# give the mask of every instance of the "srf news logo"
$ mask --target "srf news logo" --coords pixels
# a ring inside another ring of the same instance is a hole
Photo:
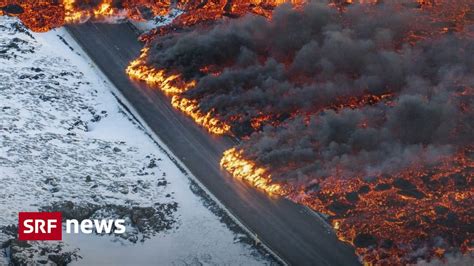
[[[62,240],[63,231],[62,222],[62,214],[59,212],[19,212],[18,239],[22,241],[58,241]],[[96,220],[85,219],[80,222],[74,219],[68,219],[66,222],[66,233],[70,234],[71,233],[77,234],[80,232],[86,234],[96,233],[101,234],[103,233],[108,234],[113,233],[118,234],[122,234],[126,232],[125,220],[121,219],[109,220]]]
[[[30,240],[62,240],[62,214],[59,212],[53,212],[49,213],[45,212],[19,212],[18,239],[23,241]]]

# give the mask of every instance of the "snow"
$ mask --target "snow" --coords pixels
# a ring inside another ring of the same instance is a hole
[[[250,265],[273,264],[273,260],[248,243],[252,240],[232,222],[226,223],[210,209],[194,183],[176,166],[160,144],[151,139],[144,129],[125,112],[113,95],[114,89],[110,83],[74,42],[63,28],[42,34],[33,34],[23,28],[16,19],[0,16],[0,235],[0,243],[6,243],[4,253],[23,262],[52,264],[55,255],[69,253],[73,263],[95,265],[104,263],[117,265],[144,264],[182,265],[187,264],[222,265]],[[104,218],[119,217],[128,219],[128,234],[124,236],[74,235],[65,234],[62,242],[32,242],[26,247],[19,247],[7,241],[16,238],[8,226],[17,224],[18,211],[54,210],[61,207],[71,211],[82,208],[89,210],[97,208],[92,217]],[[151,210],[152,216],[144,216],[142,228],[132,224],[131,216],[145,213]],[[10,256],[0,256],[0,264],[8,264]],[[160,220],[160,225],[150,222]]]
[[[131,22],[140,32],[144,33],[156,28],[160,26],[166,25],[172,22],[174,18],[175,18],[182,14],[184,12],[178,9],[173,9],[166,15],[162,16],[158,16],[151,20],[145,21],[131,21]]]

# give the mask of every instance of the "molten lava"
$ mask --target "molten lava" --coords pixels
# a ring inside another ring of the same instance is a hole
[[[212,111],[203,114],[199,109],[197,101],[191,100],[181,97],[181,94],[191,89],[196,85],[195,81],[184,82],[179,74],[166,74],[166,70],[157,70],[143,64],[143,60],[147,57],[149,51],[147,47],[142,50],[141,56],[130,64],[126,70],[126,72],[131,78],[144,81],[151,86],[156,87],[172,98],[171,103],[176,108],[192,118],[196,123],[202,126],[211,133],[218,135],[222,135],[228,133],[230,129],[230,126],[214,117]]]
[[[281,196],[285,195],[282,185],[272,183],[271,177],[264,168],[258,166],[253,161],[247,160],[243,157],[242,152],[234,148],[225,151],[223,157],[221,160],[220,165],[226,170],[230,173],[236,178],[242,180],[271,195],[277,195]]]
[[[0,15],[6,14],[11,15],[18,16],[26,26],[34,31],[43,32],[68,24],[81,23],[88,20],[105,21],[116,19],[127,19],[138,20],[150,19],[156,16],[168,14],[174,8],[184,11],[182,15],[176,18],[171,25],[156,30],[147,35],[149,39],[157,33],[164,33],[174,29],[189,26],[206,21],[213,21],[221,18],[225,16],[232,17],[236,17],[244,15],[249,12],[269,17],[274,7],[287,2],[284,0],[260,0],[246,1],[242,0],[232,1],[228,0],[210,1],[179,1],[161,0],[157,1],[151,0],[122,0],[118,1],[106,0],[96,1],[74,0],[61,0],[57,1],[39,0],[0,0]],[[292,0],[291,2],[301,4],[300,0]]]
[[[286,183],[284,191],[280,184],[274,183],[268,170],[245,158],[243,152],[232,148],[224,153],[221,165],[235,177],[248,182],[258,188],[271,194],[283,195],[295,201],[306,205],[319,212],[327,214],[340,240],[347,242],[356,247],[357,253],[363,257],[364,261],[382,265],[415,263],[419,259],[429,260],[434,257],[443,258],[445,253],[468,252],[472,250],[473,235],[468,228],[473,224],[474,200],[474,179],[472,173],[474,162],[471,157],[474,149],[467,148],[453,157],[444,159],[434,167],[426,168],[415,165],[393,176],[381,175],[367,179],[362,176],[348,179],[333,176],[316,178],[310,185],[298,187],[290,187]],[[420,254],[414,255],[420,250],[428,250]]]
[[[199,108],[197,101],[183,98],[178,95],[174,95],[171,102],[173,106],[184,113],[189,116],[198,124],[202,126],[211,133],[218,135],[222,135],[228,133],[230,129],[230,126],[214,117],[213,110],[206,113],[202,113]]]
[[[68,24],[81,23],[88,20],[101,21],[107,21],[125,19],[130,19],[139,21],[152,18],[159,15],[166,15],[171,9],[173,5],[170,1],[166,0],[160,1],[144,0],[132,1],[128,0],[118,1],[105,0],[99,1],[67,0],[59,1],[34,1],[24,0],[20,1],[12,0],[2,0],[0,4],[3,8],[3,13],[17,15],[23,22],[27,26],[34,31],[42,32]],[[18,10],[23,11],[14,13],[8,11],[14,7]],[[51,14],[54,9],[54,18]]]
[[[179,74],[172,74],[170,75],[166,74],[166,70],[158,70],[152,67],[148,66],[142,63],[148,55],[149,49],[144,47],[139,58],[131,62],[129,66],[127,67],[126,72],[131,78],[144,81],[149,85],[153,87],[157,87],[161,89],[166,95],[172,96],[180,94],[194,87],[195,85],[195,80],[187,83],[183,82]]]

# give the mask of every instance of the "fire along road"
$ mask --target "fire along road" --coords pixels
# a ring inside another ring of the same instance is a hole
[[[142,44],[137,41],[137,33],[127,24],[116,25],[87,23],[82,25],[68,26],[68,30],[112,82],[148,125],[206,188],[234,215],[264,243],[286,262],[293,265],[358,265],[359,263],[353,249],[338,240],[334,234],[322,220],[307,209],[284,199],[271,198],[267,195],[240,181],[234,179],[219,168],[219,162],[224,151],[236,144],[231,138],[211,136],[193,122],[171,106],[169,99],[156,89],[152,89],[141,83],[129,80],[125,72],[127,65],[139,55]]]

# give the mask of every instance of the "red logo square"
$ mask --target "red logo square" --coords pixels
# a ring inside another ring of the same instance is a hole
[[[18,235],[18,239],[23,241],[30,240],[50,241],[53,240],[62,240],[62,214],[59,212],[20,212],[19,214]]]

